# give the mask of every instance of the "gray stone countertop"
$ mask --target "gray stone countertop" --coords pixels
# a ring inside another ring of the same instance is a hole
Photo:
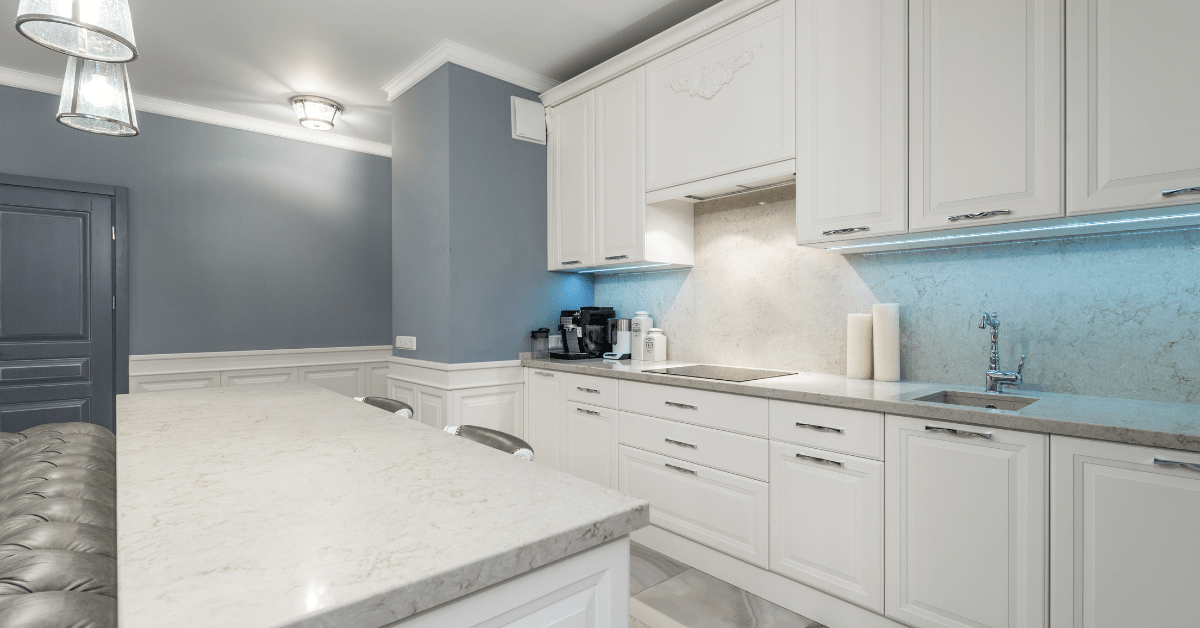
[[[594,360],[569,361],[550,359],[535,360],[523,353],[521,360],[524,366],[538,368],[790,401],[888,413],[923,418],[1132,444],[1200,452],[1200,405],[1135,400],[1008,389],[1005,396],[1037,398],[1036,402],[1018,411],[972,408],[916,400],[942,390],[983,393],[983,388],[907,381],[892,383],[850,379],[844,376],[809,373],[738,383],[649,373],[645,370],[696,364],[691,362],[649,362]]]
[[[118,396],[117,405],[119,623],[124,628],[187,626],[198,628],[384,626],[620,537],[648,524],[648,503],[307,384],[280,384]]]

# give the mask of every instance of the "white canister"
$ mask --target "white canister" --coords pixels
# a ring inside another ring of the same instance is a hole
[[[645,359],[644,342],[645,336],[653,326],[653,321],[649,316],[648,312],[642,311],[638,311],[632,321],[632,332],[631,355],[633,360],[641,360]]]
[[[666,339],[660,328],[651,328],[644,338],[643,345],[644,354],[643,361],[666,361],[667,357],[667,346]]]

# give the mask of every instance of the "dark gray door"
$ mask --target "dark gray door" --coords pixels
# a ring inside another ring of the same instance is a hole
[[[43,423],[83,421],[114,429],[114,309],[113,202],[112,196],[0,184],[0,431],[15,432]]]

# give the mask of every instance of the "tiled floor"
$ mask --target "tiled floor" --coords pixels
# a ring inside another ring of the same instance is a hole
[[[665,556],[636,543],[631,543],[630,628],[826,628],[822,625]]]

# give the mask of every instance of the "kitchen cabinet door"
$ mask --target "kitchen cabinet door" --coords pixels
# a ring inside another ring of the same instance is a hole
[[[910,0],[910,160],[910,230],[921,231],[1059,217],[1063,215],[1063,0]]]
[[[596,122],[596,264],[618,264],[643,260],[646,217],[644,156],[645,152],[644,125],[644,69],[640,68],[595,89]]]
[[[797,4],[797,190],[796,195],[797,239],[800,244],[896,234],[908,231],[907,158],[907,3],[903,0],[799,0]]]
[[[1051,441],[1051,624],[1056,628],[1114,628],[1128,626],[1194,626],[1198,624],[1196,596],[1200,587],[1200,454],[1052,436]],[[1195,465],[1191,467],[1172,465],[1167,461]]]
[[[886,615],[920,628],[1041,628],[1047,624],[1047,470],[1048,436],[890,415],[886,416]]]
[[[594,185],[595,179],[594,163],[595,119],[594,92],[588,92],[554,108],[551,117],[549,172],[550,177],[548,246],[549,254],[548,265],[550,270],[591,266],[593,262]]]
[[[565,460],[565,470],[573,475],[613,489],[618,489],[617,456],[617,412],[614,410],[572,402],[566,404],[565,421],[566,437]]]
[[[566,373],[533,369],[526,369],[526,383],[528,392],[525,439],[534,450],[535,462],[560,470],[565,470],[564,462],[566,385]]]
[[[646,66],[647,134],[647,188],[651,191],[790,159],[795,157],[795,0],[780,0],[652,61]]]
[[[883,612],[883,462],[783,443],[771,442],[770,523],[770,570],[852,601],[878,612]]]
[[[1072,215],[1196,203],[1200,203],[1200,191],[1164,196],[1165,191],[1200,187],[1200,119],[1195,110],[1200,98],[1200,83],[1195,80],[1196,59],[1200,59],[1200,39],[1195,36],[1195,25],[1200,19],[1200,3],[1190,0],[1150,2],[1143,0],[1068,0],[1067,103],[1067,210]]]

